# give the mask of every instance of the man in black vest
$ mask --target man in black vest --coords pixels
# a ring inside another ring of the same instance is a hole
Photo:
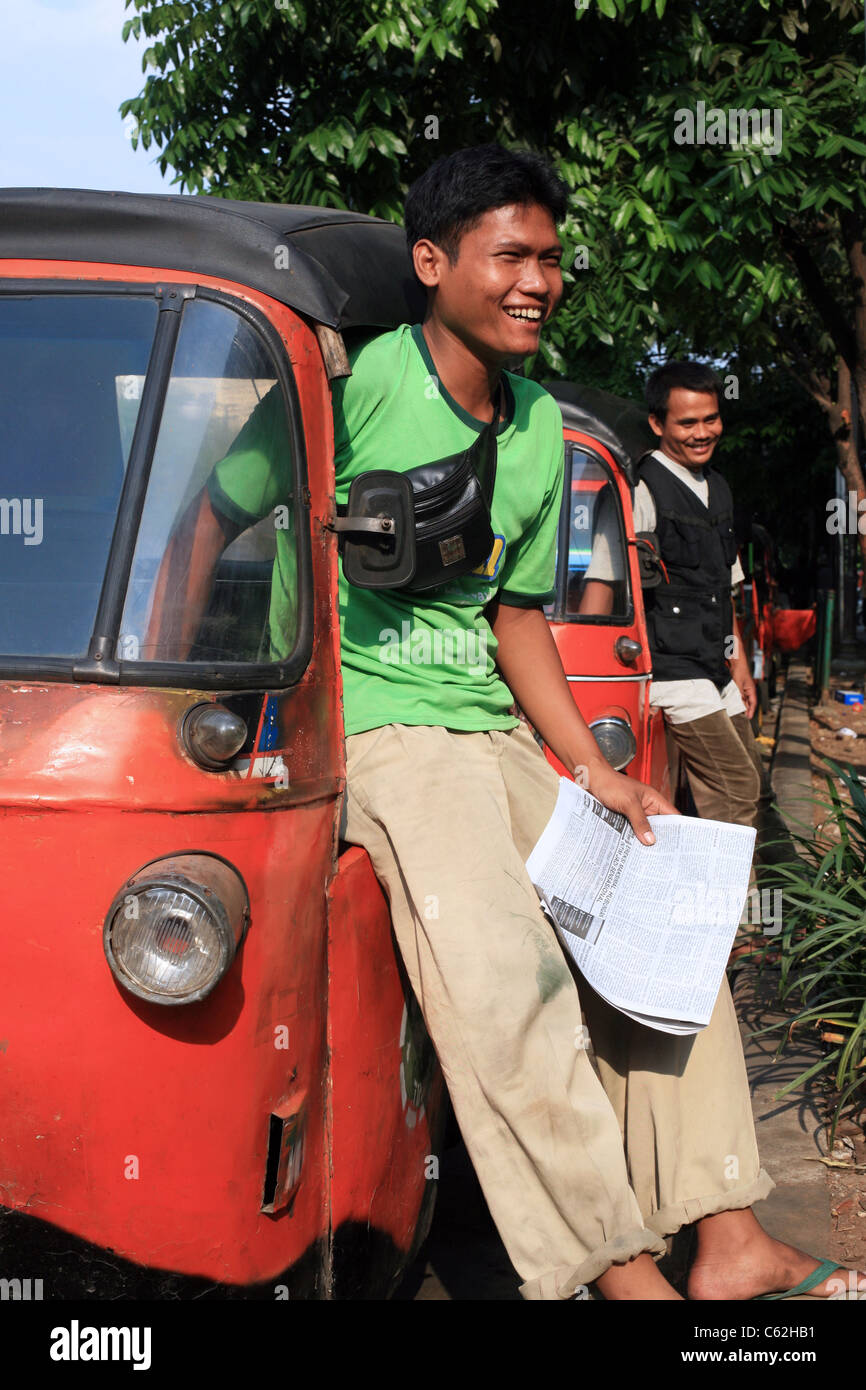
[[[663,571],[661,584],[643,591],[654,674],[650,697],[652,706],[663,710],[669,735],[682,756],[696,807],[700,816],[751,826],[765,821],[772,794],[749,724],[756,705],[756,693],[733,608],[731,589],[743,579],[733,527],[733,501],[728,484],[710,462],[722,430],[718,384],[711,370],[697,363],[674,360],[653,371],[645,390],[651,426],[660,446],[642,462],[635,497],[635,530],[656,534]]]
[[[756,693],[733,610],[732,588],[743,580],[733,528],[733,501],[726,481],[710,462],[722,430],[718,382],[709,368],[687,361],[672,361],[654,371],[645,388],[651,426],[660,446],[642,461],[633,499],[634,531],[650,536],[661,563],[656,566],[655,585],[643,588],[653,674],[649,703],[663,711],[668,735],[683,759],[696,808],[701,816],[755,827],[763,844],[786,833],[782,821],[771,811],[772,791],[749,725],[756,703]],[[606,613],[612,610],[617,530],[612,515],[600,511],[580,603],[580,612]]]

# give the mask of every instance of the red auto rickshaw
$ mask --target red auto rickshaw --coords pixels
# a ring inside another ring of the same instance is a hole
[[[44,1298],[214,1297],[381,1297],[392,1291],[431,1218],[446,1097],[438,1064],[394,950],[387,904],[365,853],[338,840],[344,777],[330,378],[348,372],[344,335],[421,318],[424,307],[398,226],[344,211],[231,203],[217,199],[72,191],[0,191],[0,332],[3,456],[0,507],[0,771],[2,922],[0,993],[0,1277],[42,1282]],[[276,447],[286,461],[286,485],[265,519],[245,527],[222,556],[212,594],[183,661],[152,641],[147,610],[176,523],[265,393],[277,389]],[[272,631],[268,609],[278,584],[292,618]]]
[[[779,605],[779,586],[776,574],[776,557],[773,539],[765,527],[753,522],[748,527],[748,539],[739,551],[745,577],[737,609],[743,639],[749,659],[758,699],[752,723],[755,734],[759,733],[777,689],[777,681],[784,657],[801,648],[816,632],[816,613],[814,609],[794,610]]]

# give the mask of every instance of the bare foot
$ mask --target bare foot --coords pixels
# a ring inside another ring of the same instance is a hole
[[[728,1212],[705,1218],[697,1223],[698,1249],[686,1283],[689,1300],[747,1300],[766,1293],[782,1292],[797,1285],[822,1263],[813,1256],[769,1236],[759,1225],[751,1211]],[[855,1289],[866,1297],[866,1274],[839,1268],[809,1292],[816,1297],[830,1297]]]
[[[654,1261],[648,1253],[644,1252],[623,1265],[613,1265],[594,1282],[605,1300],[625,1301],[629,1300],[684,1301],[658,1270]]]

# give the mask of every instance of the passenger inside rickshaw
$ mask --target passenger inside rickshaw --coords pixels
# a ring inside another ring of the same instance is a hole
[[[188,306],[175,358],[136,548],[122,630],[132,650],[119,653],[128,659],[159,660],[274,662],[285,658],[295,644],[297,628],[297,524],[289,420],[274,363],[259,336],[226,307],[201,301]]]
[[[569,545],[566,611],[568,616],[597,617],[626,621],[628,616],[628,594],[625,534],[619,496],[606,468],[600,461],[574,447],[571,451],[571,521]],[[590,566],[594,574],[603,570],[604,582],[593,582]]]

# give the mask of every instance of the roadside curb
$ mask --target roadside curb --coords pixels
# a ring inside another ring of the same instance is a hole
[[[777,1100],[778,1091],[821,1057],[820,1044],[803,1033],[794,1036],[780,1056],[775,1056],[784,1029],[755,1037],[757,1031],[788,1018],[776,995],[779,970],[771,967],[760,969],[746,958],[732,974],[731,984],[740,1024],[761,1162],[777,1185],[766,1200],[756,1204],[757,1217],[769,1234],[822,1258],[827,1254],[832,1236],[829,1187],[821,1157],[827,1153],[821,1088],[812,1083]],[[812,832],[812,794],[810,764],[809,691],[807,666],[801,659],[789,664],[777,725],[777,736],[771,772],[776,801],[788,827],[795,833]]]
[[[809,683],[806,663],[801,660],[792,660],[788,668],[778,721],[776,743],[771,768],[771,777],[778,806],[791,831],[812,834],[812,791],[810,765]]]
[[[788,1017],[775,998],[779,971],[747,963],[735,970],[731,985],[741,1032],[761,1164],[777,1184],[767,1199],[756,1204],[755,1212],[762,1226],[773,1236],[822,1258],[827,1254],[832,1234],[829,1187],[821,1157],[827,1153],[820,1087],[809,1084],[777,1099],[778,1091],[821,1058],[820,1044],[804,1036],[789,1042],[780,1057],[775,1054],[785,1028],[755,1037],[755,1033]]]

